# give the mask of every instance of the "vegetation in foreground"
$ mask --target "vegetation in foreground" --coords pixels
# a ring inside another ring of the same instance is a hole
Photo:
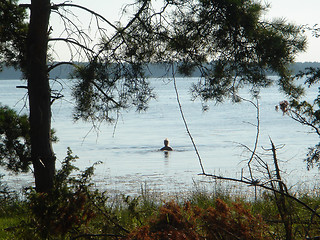
[[[231,239],[309,239],[320,235],[319,227],[320,223],[318,214],[307,209],[297,201],[286,197],[286,212],[279,208],[277,201],[279,194],[275,195],[266,192],[254,200],[249,200],[242,197],[229,195],[218,191],[210,193],[198,190],[189,196],[175,196],[174,198],[160,199],[144,191],[137,197],[121,196],[110,198],[107,193],[92,189],[91,178],[94,169],[94,165],[77,175],[73,174],[76,169],[72,163],[76,158],[69,149],[61,169],[57,172],[55,180],[55,190],[49,193],[38,193],[33,189],[27,189],[23,201],[1,184],[0,227],[0,239],[120,239],[125,240],[142,239],[146,240],[157,239]],[[320,196],[304,194],[299,196],[298,200],[302,201],[310,207],[316,210],[320,203]]]

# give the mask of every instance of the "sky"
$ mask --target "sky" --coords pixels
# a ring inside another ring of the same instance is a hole
[[[319,12],[320,8],[320,0],[269,0],[268,2],[270,5],[270,9],[266,16],[269,18],[285,18],[288,22],[297,24],[302,25],[308,24],[312,26],[318,23],[320,28],[320,16]],[[308,61],[309,62],[320,61],[320,38],[314,38],[310,33],[307,34],[308,40],[308,47],[306,52],[302,53],[297,56],[296,61],[304,62]],[[266,2],[265,0],[261,2]]]
[[[265,17],[268,19],[277,18],[285,18],[288,22],[303,25],[308,24],[312,26],[318,23],[320,24],[320,16],[319,12],[320,8],[320,0],[260,0],[261,3],[270,3],[270,8]],[[121,10],[125,5],[134,1],[135,0],[73,0],[72,3],[84,6],[102,15],[112,22],[117,21],[121,14]],[[320,37],[319,39],[312,37],[311,33],[307,33],[308,41],[308,47],[306,52],[300,54],[296,57],[296,61],[304,62],[307,61],[311,62],[316,61],[320,61]],[[51,18],[51,24],[55,32],[61,31],[62,24],[56,15]],[[75,20],[86,25],[91,19],[81,11],[76,14],[80,16]],[[64,53],[68,51],[62,46],[56,45],[58,55],[60,55],[60,60],[64,60]],[[29,3],[31,0],[19,0],[19,3]],[[64,1],[54,1],[52,2],[59,3]],[[161,2],[161,0],[156,0],[156,2]]]

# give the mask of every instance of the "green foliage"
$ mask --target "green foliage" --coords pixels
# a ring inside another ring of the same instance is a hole
[[[30,210],[29,218],[25,221],[21,222],[20,226],[15,229],[16,233],[23,239],[64,239],[65,236],[70,235],[77,234],[82,231],[85,231],[85,227],[91,220],[94,217],[95,213],[88,197],[87,192],[91,184],[92,169],[84,171],[76,177],[72,177],[71,173],[77,169],[72,163],[78,158],[72,155],[72,151],[68,149],[67,155],[62,163],[62,167],[56,174],[55,181],[55,185],[52,191],[48,193],[37,193],[34,189],[29,189],[26,193],[28,199],[28,203],[30,207],[29,212]]]
[[[119,110],[134,106],[138,111],[146,110],[149,100],[155,97],[152,89],[146,79],[148,69],[146,64],[159,62],[171,64],[178,67],[178,71],[188,77],[197,68],[202,74],[203,78],[191,87],[193,98],[199,98],[204,101],[214,100],[220,102],[229,97],[234,97],[242,86],[248,85],[252,87],[252,91],[255,95],[260,87],[269,87],[273,82],[266,77],[266,72],[273,72],[281,77],[276,81],[282,91],[295,98],[302,94],[302,88],[295,85],[288,67],[293,62],[295,54],[305,49],[305,39],[299,26],[289,24],[282,20],[275,20],[269,23],[261,20],[263,11],[268,10],[259,3],[251,0],[185,1],[176,0],[167,2],[160,11],[153,9],[150,1],[138,1],[137,6],[137,12],[125,27],[119,25],[114,35],[103,38],[100,50],[92,56],[88,65],[79,67],[74,76],[79,80],[74,88],[73,95],[76,101],[75,119],[112,121]]]
[[[319,136],[320,134],[320,94],[311,103],[306,101],[300,101],[294,100],[290,101],[290,105],[288,107],[288,111],[293,114],[293,119],[299,122],[312,128]],[[318,144],[313,147],[309,147],[309,151],[305,159],[308,169],[312,168],[316,166],[320,168],[319,162],[320,154],[320,144]],[[317,77],[312,76],[306,80],[306,83],[311,84],[318,82]],[[318,92],[320,93],[320,87]]]
[[[154,193],[147,196],[143,193],[136,197],[126,197],[112,198],[106,193],[91,190],[91,181],[92,167],[76,175],[73,171],[77,169],[72,164],[76,158],[69,150],[68,154],[58,175],[60,180],[55,180],[59,190],[48,194],[39,194],[30,189],[27,193],[28,201],[16,202],[10,200],[2,202],[0,214],[0,235],[5,239],[75,239],[79,238],[89,239],[94,237],[101,239],[224,239],[285,239],[285,229],[278,210],[274,195],[266,192],[255,200],[241,199],[234,195],[224,195],[220,193],[210,193],[198,191],[191,197],[191,201],[166,201],[156,198]],[[290,200],[290,207],[292,218],[293,239],[306,239],[306,238],[320,235],[318,217],[296,202]],[[316,192],[306,193],[297,191],[295,195],[299,196],[299,200],[316,210],[320,203],[320,199]],[[180,194],[174,198],[184,198]],[[226,200],[221,200],[218,195]],[[64,184],[58,184],[61,180]]]
[[[16,173],[23,172],[28,172],[31,162],[30,155],[31,157],[30,129],[29,120],[27,115],[20,115],[15,111],[6,106],[0,106],[0,165],[11,171]],[[52,141],[54,142],[58,141],[57,137],[55,136],[55,132],[52,128]]]
[[[27,172],[30,164],[30,155],[31,151],[30,146],[30,137],[29,133],[30,129],[28,118],[26,115],[19,116],[15,111],[5,106],[0,106],[0,165],[5,167],[9,170],[16,172],[22,171],[23,172]]]
[[[0,174],[0,239],[14,239],[15,235],[8,230],[17,225],[21,222],[21,220],[25,218],[26,214],[26,202],[19,198],[18,193],[12,190],[2,181],[3,175]]]
[[[147,222],[152,215],[158,208],[158,204],[155,204],[151,196],[146,197],[143,193],[142,195],[137,197],[123,196],[120,208],[118,209],[119,219],[121,219],[121,224],[123,224],[127,228],[132,229],[140,226]]]
[[[18,194],[14,191],[9,188],[7,184],[2,181],[2,178],[5,176],[0,174],[0,217],[7,217],[9,218],[21,214],[22,210],[24,207],[24,202],[19,199]]]
[[[320,136],[320,87],[318,90],[318,96],[314,100],[309,102],[305,100],[301,101],[298,99],[293,99],[289,102],[285,101],[280,102],[279,106],[283,113],[289,115],[293,119],[298,122],[309,127],[316,133]],[[296,79],[304,79],[304,86],[310,87],[314,85],[319,83],[320,75],[320,69],[318,68],[311,67],[299,72],[296,76],[293,77]],[[308,169],[315,167],[320,168],[320,143],[313,147],[309,147],[309,150],[305,159],[304,159],[307,164]]]
[[[116,113],[122,109],[128,108],[130,106],[135,106],[138,111],[145,111],[147,108],[147,104],[151,99],[155,97],[149,84],[144,75],[143,65],[136,63],[126,64],[109,62],[108,60],[104,60],[100,62],[94,61],[85,66],[81,65],[77,67],[73,77],[78,79],[73,89],[73,97],[75,98],[76,104],[74,115],[75,120],[81,119],[87,121],[97,120],[112,121],[116,118],[112,113]]]
[[[12,65],[16,67],[20,66],[21,67],[23,66],[25,49],[25,43],[27,32],[27,25],[24,21],[26,17],[26,13],[24,8],[18,6],[18,0],[2,0],[0,3],[0,59],[0,71],[3,64],[7,65]]]
[[[272,22],[264,22],[260,20],[264,7],[258,3],[248,0],[244,1],[226,0],[222,1],[193,1],[188,3],[176,1],[179,7],[173,14],[172,32],[169,38],[166,55],[170,55],[170,52],[174,52],[174,61],[190,62],[190,66],[200,68],[204,78],[192,87],[194,99],[198,97],[205,101],[212,100],[223,101],[225,97],[232,97],[240,87],[247,85],[257,88],[270,86],[271,82],[266,76],[266,71],[272,71],[280,76],[278,83],[281,90],[294,97],[298,97],[302,92],[301,87],[295,86],[288,70],[289,64],[293,61],[296,53],[303,50],[305,46],[305,39],[299,26],[288,24],[281,20],[276,20]],[[186,64],[182,64],[180,70],[187,69],[189,74],[190,69],[186,68]]]

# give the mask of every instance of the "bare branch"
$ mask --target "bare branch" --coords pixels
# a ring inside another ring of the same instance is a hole
[[[61,62],[54,64],[48,68],[48,72],[52,71],[53,69],[59,66],[64,65],[70,65],[75,66],[75,64],[71,62]]]
[[[251,156],[247,164],[249,169],[251,179],[253,179],[252,169],[251,168],[251,164],[256,153],[257,148],[259,139],[260,131],[260,111],[258,98],[256,98],[256,103],[253,102],[253,101],[243,98],[239,96],[236,96],[239,98],[244,101],[251,103],[256,109],[256,117],[257,121],[256,130],[256,134],[254,146]]]
[[[72,7],[79,8],[88,12],[98,17],[107,23],[116,30],[118,31],[118,27],[117,27],[104,17],[101,15],[92,10],[87,8],[80,5],[67,3],[61,3],[63,4],[59,4],[53,5],[57,8],[64,7]]]
[[[291,118],[296,121],[302,124],[310,127],[314,129],[316,133],[320,136],[320,129],[310,122],[304,117],[302,115],[295,111],[291,109],[289,110],[291,114],[290,115]]]
[[[65,42],[73,44],[78,46],[92,53],[93,53],[95,52],[91,49],[87,47],[75,40],[66,38],[52,38],[48,40],[51,41],[65,41]]]
[[[199,175],[203,175],[209,177],[211,177],[215,179],[224,180],[242,183],[247,185],[250,186],[255,186],[281,194],[282,194],[280,191],[272,187],[270,187],[264,184],[257,181],[246,180],[233,178],[220,176],[212,174],[208,174],[207,173],[203,174],[199,174]],[[284,193],[284,197],[285,196],[291,199],[292,199],[303,206],[308,210],[310,211],[316,216],[320,219],[320,214],[318,213],[312,208],[297,198],[287,193]]]
[[[115,52],[118,47],[119,48],[123,43],[127,42],[126,41],[123,36],[124,32],[138,19],[139,21],[139,16],[140,16],[147,6],[149,2],[148,0],[145,0],[143,4],[134,16],[127,24],[125,27],[120,29],[116,27],[113,28],[115,28],[117,32],[110,38],[107,44],[108,44],[115,40],[120,34],[120,36],[123,40],[123,42],[116,47],[116,49],[112,50]],[[95,59],[97,59],[101,53],[106,49],[102,48],[101,49],[96,55]]]
[[[205,174],[205,172],[200,155],[193,138],[190,132],[188,125],[184,116],[184,115],[180,101],[180,100],[177,88],[175,74],[174,64],[172,62],[172,73],[174,85],[174,88],[176,93],[176,97],[179,107],[182,118],[187,132],[192,143],[196,153],[198,157],[199,162],[202,170],[202,173]]]
[[[62,20],[64,24],[65,28],[64,32],[67,32],[68,36],[70,36],[75,33],[76,33],[85,43],[87,39],[88,40],[92,41],[92,40],[88,34],[86,33],[75,24],[74,21],[73,21],[63,14],[58,11],[55,11],[60,17]],[[70,34],[69,32],[71,29],[72,26],[76,31],[76,32],[72,30],[72,31]],[[71,12],[70,14],[72,14]],[[71,27],[68,27],[69,26]]]
[[[31,4],[19,4],[19,7],[26,8],[30,8],[31,6]]]
[[[120,32],[123,32],[132,25],[135,21],[136,20],[138,19],[140,15],[146,7],[147,6],[149,2],[148,0],[144,0],[144,2],[140,9],[139,10],[135,15],[128,23]]]

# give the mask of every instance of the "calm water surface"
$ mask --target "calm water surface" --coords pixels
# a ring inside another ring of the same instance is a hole
[[[112,191],[118,191],[133,194],[139,192],[141,187],[146,183],[151,190],[167,192],[186,191],[193,188],[194,182],[208,181],[209,179],[197,175],[201,172],[199,162],[181,118],[172,81],[167,80],[151,79],[158,99],[151,101],[147,112],[137,114],[134,110],[122,112],[116,125],[101,123],[96,129],[92,129],[92,124],[81,122],[74,123],[72,119],[72,112],[73,106],[70,91],[71,82],[64,80],[65,86],[62,93],[67,98],[54,102],[52,127],[56,129],[59,142],[53,146],[59,162],[65,157],[68,146],[80,158],[75,164],[82,170],[98,161],[103,163],[96,166],[96,173],[94,179],[98,187]],[[211,103],[209,111],[203,112],[201,103],[197,101],[190,101],[189,86],[195,79],[191,78],[179,78],[177,81],[182,107],[192,135],[196,143],[202,159],[204,167],[207,173],[221,174],[225,176],[239,176],[241,169],[246,167],[246,161],[251,156],[240,144],[253,148],[256,134],[256,110],[248,101],[237,104],[230,103],[218,104]],[[319,136],[310,133],[310,129],[300,125],[281,113],[275,111],[275,106],[286,97],[278,92],[277,87],[261,90],[260,97],[260,133],[258,150],[266,161],[271,161],[270,152],[263,150],[270,148],[269,136],[277,146],[283,146],[278,152],[278,156],[286,176],[292,184],[314,184],[318,176],[318,171],[307,172],[303,159],[309,147],[317,143]],[[17,85],[26,84],[19,80],[10,81],[2,80],[0,84],[0,102],[22,112],[26,112],[26,89],[16,89]],[[6,173],[6,180],[9,184],[17,186],[33,183],[31,175],[13,175]],[[159,151],[165,138],[169,139],[174,151],[167,155]],[[308,90],[307,99],[313,99],[317,94],[317,88]],[[244,90],[242,96],[250,99],[248,91]]]

